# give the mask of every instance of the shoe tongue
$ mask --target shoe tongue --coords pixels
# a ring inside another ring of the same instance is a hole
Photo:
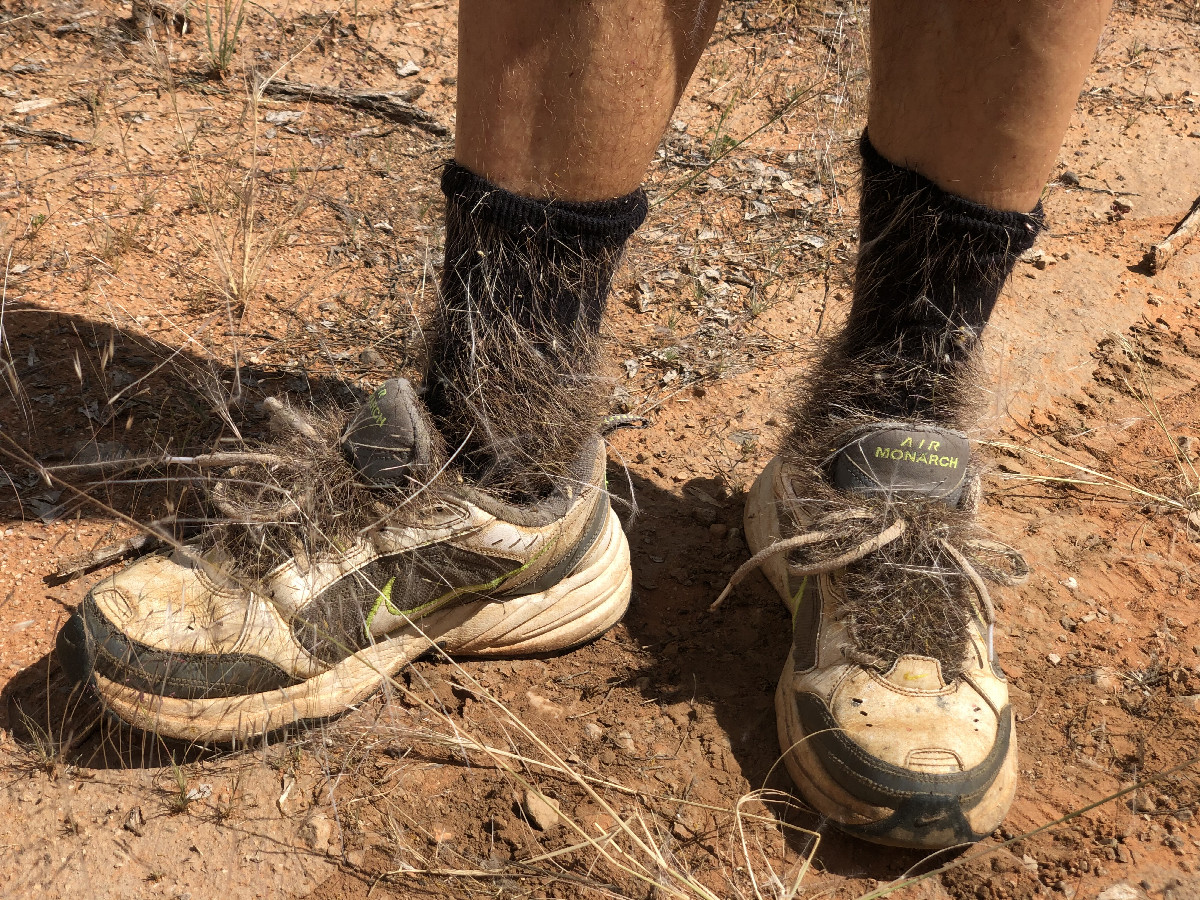
[[[920,496],[943,500],[956,506],[964,491],[970,443],[964,433],[934,426],[897,424],[878,427],[852,437],[835,456],[833,464],[833,484],[838,489],[852,494],[896,496]]]
[[[432,444],[419,402],[413,389],[405,378],[388,379],[373,393],[351,421],[342,437],[342,446],[359,472],[370,482],[378,484],[409,485],[415,480],[423,480],[431,474]]]

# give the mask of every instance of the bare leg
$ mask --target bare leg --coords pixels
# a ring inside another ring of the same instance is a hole
[[[531,197],[586,201],[614,198],[636,189],[715,23],[721,0],[461,0],[460,19],[456,162],[510,191]]]
[[[1025,0],[1002,3],[980,3],[973,0],[874,0],[871,7],[872,46],[869,133],[875,147],[887,160],[919,172],[946,191],[1001,210],[1025,212],[1034,207],[1052,167],[1111,4],[1111,0]]]

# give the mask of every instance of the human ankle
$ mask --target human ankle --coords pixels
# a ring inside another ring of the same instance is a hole
[[[860,403],[886,416],[950,423],[960,422],[967,385],[973,377],[979,342],[1002,289],[1020,254],[1032,246],[1045,221],[1040,204],[1027,214],[995,210],[947,192],[922,175],[886,160],[874,149],[865,131],[860,146],[863,162],[863,186],[860,207],[860,250],[855,273],[854,297],[847,323],[829,362],[840,368],[855,366],[870,377]]]
[[[570,470],[588,438],[595,433],[603,410],[604,394],[596,383],[600,325],[612,279],[627,240],[647,214],[642,190],[613,200],[583,203],[537,200],[510,193],[452,162],[443,171],[442,187],[447,199],[445,259],[426,380],[428,407],[458,464],[470,479],[490,488],[519,495],[543,495]]]

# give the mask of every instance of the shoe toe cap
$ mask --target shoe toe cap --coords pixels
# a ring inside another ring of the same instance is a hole
[[[57,655],[65,673],[76,683],[92,682],[97,674],[110,681],[154,695],[191,699],[227,697],[273,690],[298,683],[298,679],[270,660],[253,653],[212,651],[200,652],[151,645],[145,642],[145,630],[135,627],[140,620],[116,619],[107,613],[121,597],[110,579],[91,591],[59,632],[56,642]]]
[[[876,723],[867,722],[873,709],[850,726],[842,719],[853,718],[855,696],[835,710],[815,693],[792,693],[793,720],[804,739],[795,742],[788,765],[802,770],[803,782],[815,791],[815,804],[850,832],[876,842],[930,849],[977,841],[996,827],[1004,816],[1015,790],[1015,741],[1010,708],[1004,706],[998,717],[988,711],[993,723],[984,736],[971,731],[972,740],[956,741],[947,736],[956,724],[960,732],[965,724],[957,717],[909,708],[905,717],[905,703],[894,701]],[[862,810],[876,809],[874,821],[865,821]],[[853,816],[838,815],[842,808],[858,812]]]

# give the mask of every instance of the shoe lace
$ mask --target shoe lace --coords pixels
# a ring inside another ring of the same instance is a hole
[[[811,552],[824,544],[830,545],[836,553],[805,564],[798,564],[788,560],[789,574],[796,579],[830,573],[846,567],[879,550],[903,536],[914,525],[903,516],[898,516],[875,534],[838,553],[838,537],[844,537],[844,525],[849,522],[876,519],[878,512],[864,507],[836,511],[814,521],[810,531],[776,541],[755,554],[733,573],[727,585],[709,609],[716,610],[744,578],[772,558],[806,548]],[[989,539],[973,538],[952,542],[939,535],[931,535],[931,540],[941,547],[972,588],[972,608],[977,618],[985,624],[988,659],[994,658],[995,607],[986,584],[987,580],[1006,585],[1018,585],[1028,580],[1029,567],[1021,553],[1007,544]],[[846,655],[864,657],[855,661],[880,666],[882,661],[855,648],[845,648]],[[993,554],[1007,560],[1008,570],[985,564],[979,558],[985,554]]]

